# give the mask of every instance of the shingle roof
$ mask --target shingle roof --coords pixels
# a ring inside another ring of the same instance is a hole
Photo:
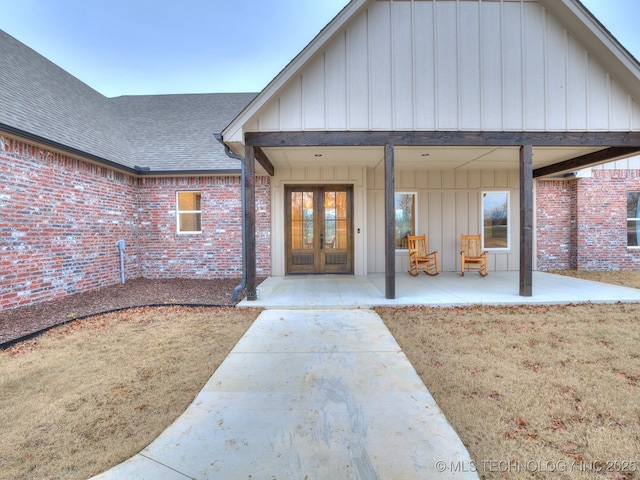
[[[220,132],[257,94],[205,94],[105,97],[22,43],[0,30],[0,124],[85,154],[132,169],[145,166],[153,171],[204,171],[238,169],[239,163],[227,157],[222,146],[214,139],[213,134]]]
[[[239,162],[228,157],[224,152],[223,146],[212,135],[221,132],[256,95],[244,93],[214,93],[209,94],[156,95],[152,96],[129,96],[117,97],[109,100],[127,134],[131,148],[131,155],[136,165],[162,171],[179,170],[183,171],[225,169],[240,169]]]

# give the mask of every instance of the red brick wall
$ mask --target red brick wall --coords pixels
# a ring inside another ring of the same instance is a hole
[[[594,170],[592,178],[580,179],[578,187],[578,230],[577,253],[577,268],[584,270],[620,270],[640,268],[640,250],[627,248],[627,192],[632,190],[640,191],[640,170]]]
[[[545,180],[536,182],[536,237],[537,269],[542,270],[567,269],[575,268],[575,253],[572,242],[575,238],[575,181],[556,180],[550,181]]]
[[[69,295],[95,289],[120,282],[120,259],[116,241],[125,239],[125,278],[192,278],[241,277],[241,186],[239,177],[161,178],[136,178],[80,160],[5,137],[0,137],[0,267],[0,311],[62,298]],[[258,177],[256,183],[257,239],[257,276],[270,276],[270,185],[268,177]],[[177,235],[176,230],[176,190],[198,190],[202,192],[202,235]]]
[[[12,139],[4,137],[0,144],[0,310],[42,302],[116,283],[120,280],[120,267],[117,240],[126,240],[126,273],[128,277],[139,277],[136,245],[137,241],[136,180],[120,173]]]
[[[640,170],[593,170],[592,177],[563,181],[539,181],[536,186],[537,224],[537,254],[538,270],[568,269],[595,270],[640,269],[640,250],[627,248],[627,192],[632,190],[640,191]]]
[[[188,178],[141,178],[140,183],[140,256],[142,275],[147,278],[240,278],[242,273],[241,186],[239,177],[192,177]],[[259,177],[256,182],[257,237],[256,241],[257,257],[257,275],[270,276],[270,189],[268,177]],[[178,191],[201,191],[202,234],[177,234],[176,229],[176,195]]]

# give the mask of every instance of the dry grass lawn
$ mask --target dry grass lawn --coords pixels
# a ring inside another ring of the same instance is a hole
[[[467,448],[482,478],[545,479],[620,479],[639,478],[640,460],[640,304],[551,307],[389,308],[377,309]]]
[[[640,349],[640,304],[542,307],[505,307],[377,309],[469,450],[482,479],[640,479]],[[185,409],[258,314],[258,310],[167,307],[131,310],[71,323],[0,353],[0,479],[84,479],[127,459],[144,448]],[[598,277],[630,286],[640,287],[640,274],[609,272]]]
[[[215,309],[163,307],[131,310],[95,317],[56,328],[39,338],[18,344],[0,354],[0,479],[85,479],[127,459],[144,448],[181,414],[258,315],[258,309]]]
[[[585,271],[563,270],[561,271],[549,272],[594,281],[629,287],[636,288],[640,288],[640,271]]]

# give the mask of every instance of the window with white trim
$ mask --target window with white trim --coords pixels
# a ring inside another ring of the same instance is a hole
[[[627,247],[632,248],[640,248],[640,192],[636,191],[629,191],[627,194]]]
[[[510,247],[510,192],[506,191],[486,191],[482,193],[482,229],[483,249],[488,250],[508,250]]]
[[[395,209],[395,243],[396,249],[407,249],[407,235],[416,235],[416,193],[403,193],[395,193],[394,197]]]
[[[184,234],[202,233],[201,220],[202,215],[201,204],[201,193],[197,191],[184,191],[176,193],[176,207],[177,232]]]

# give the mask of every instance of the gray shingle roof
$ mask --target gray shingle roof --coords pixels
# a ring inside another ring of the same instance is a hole
[[[212,135],[221,131],[254,98],[256,94],[205,94],[105,97],[22,43],[0,30],[0,124],[86,154],[133,169],[137,166],[149,168],[153,171],[203,171],[239,169],[238,162],[227,157],[222,147]]]
[[[224,152],[223,146],[212,135],[221,132],[255,96],[255,94],[239,93],[214,93],[209,94],[156,95],[150,96],[126,96],[109,99],[122,126],[126,129],[135,165],[163,171],[176,170],[185,171],[223,169],[240,169],[239,162],[228,157]]]

